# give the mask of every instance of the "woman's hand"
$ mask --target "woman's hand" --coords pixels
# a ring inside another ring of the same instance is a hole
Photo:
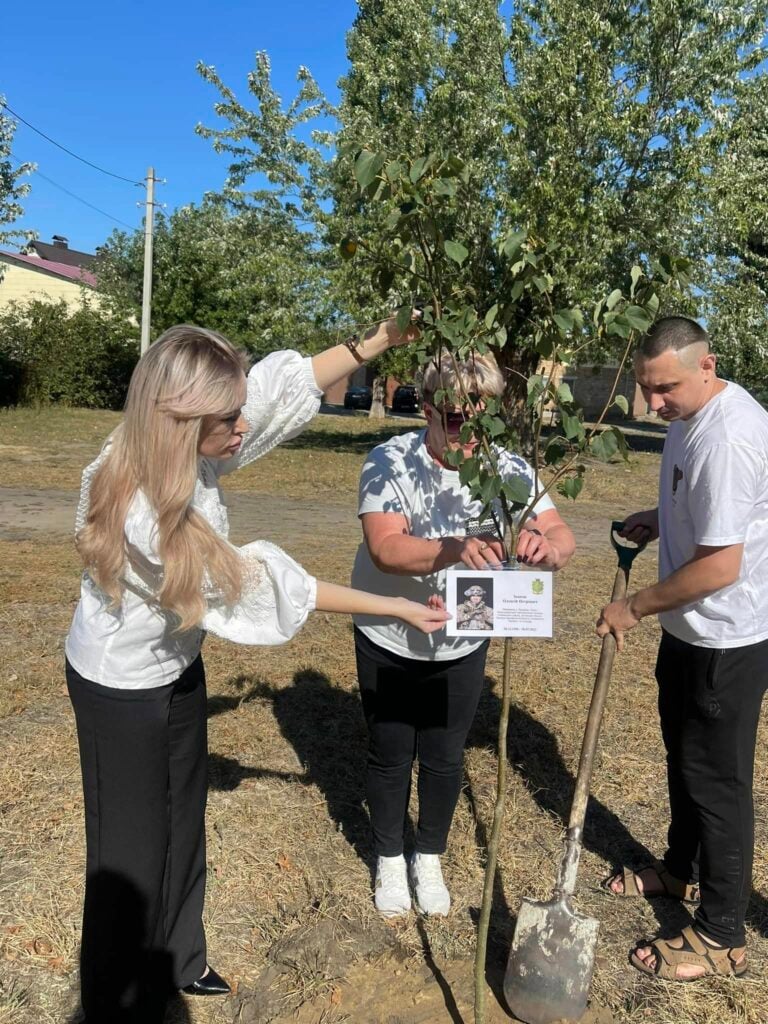
[[[457,557],[451,561],[460,562],[470,569],[484,570],[498,568],[505,557],[505,552],[502,543],[491,534],[459,538],[455,540],[460,545]]]
[[[400,331],[397,325],[396,318],[392,317],[380,323],[375,330],[374,338],[384,340],[388,348],[400,346],[417,340],[421,334],[420,328],[416,322],[421,318],[421,311],[414,308],[411,312],[411,321],[404,332]],[[363,337],[368,338],[368,333]]]
[[[558,565],[561,557],[559,549],[548,540],[546,536],[536,529],[528,529],[522,528],[519,534],[516,554],[518,562],[533,566],[540,565],[553,568]]]
[[[446,622],[452,617],[444,610],[442,598],[437,595],[431,595],[426,606],[404,598],[398,598],[397,617],[411,626],[427,634],[434,632],[444,627]],[[442,607],[438,608],[434,606],[437,601]]]

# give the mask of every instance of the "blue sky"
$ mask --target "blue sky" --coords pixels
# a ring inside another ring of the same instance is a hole
[[[246,74],[253,68],[255,51],[266,50],[272,60],[273,84],[285,99],[294,96],[297,66],[306,64],[331,100],[339,98],[336,83],[346,69],[345,36],[356,15],[355,0],[293,0],[210,3],[168,0],[163,4],[85,1],[69,4],[42,1],[4,5],[0,38],[0,93],[11,108],[37,128],[86,159],[120,175],[143,179],[150,164],[168,183],[157,188],[157,197],[168,209],[201,199],[203,192],[220,188],[226,174],[227,158],[215,155],[210,143],[193,134],[196,123],[214,124],[213,104],[219,96],[194,70],[199,59],[213,66],[241,100],[248,101]],[[136,206],[144,190],[110,178],[69,157],[21,123],[14,138],[13,157],[34,162],[40,173],[131,227],[140,227],[143,210]],[[92,252],[118,225],[33,174],[31,192],[24,202],[25,215],[15,226],[37,230],[40,240],[50,241],[53,234],[66,235],[72,248]]]

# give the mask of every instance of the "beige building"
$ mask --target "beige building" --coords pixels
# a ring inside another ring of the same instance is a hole
[[[12,302],[24,302],[35,299],[55,302],[63,299],[70,305],[81,305],[86,296],[95,297],[96,280],[91,269],[96,259],[94,255],[70,249],[65,238],[55,235],[53,243],[31,242],[27,254],[13,253],[0,250],[0,310]]]

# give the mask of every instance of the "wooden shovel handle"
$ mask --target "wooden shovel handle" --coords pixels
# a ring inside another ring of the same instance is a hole
[[[561,863],[555,887],[556,895],[570,896],[574,892],[581,849],[582,835],[589,795],[594,758],[616,650],[616,638],[610,633],[604,637],[582,746],[566,841],[566,850]],[[620,564],[615,577],[611,601],[620,600],[626,595],[629,575],[629,564]]]

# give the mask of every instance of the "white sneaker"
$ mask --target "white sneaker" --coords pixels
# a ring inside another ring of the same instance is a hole
[[[385,917],[393,917],[406,914],[411,910],[412,904],[408,884],[405,856],[400,855],[393,857],[379,856],[377,860],[374,901],[377,910]]]
[[[414,893],[417,910],[426,915],[447,915],[450,909],[450,894],[444,882],[438,855],[415,853],[410,862],[410,878]]]

